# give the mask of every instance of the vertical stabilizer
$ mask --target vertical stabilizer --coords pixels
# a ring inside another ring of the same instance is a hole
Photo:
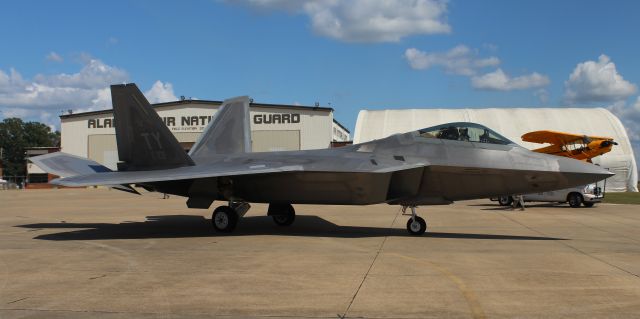
[[[249,113],[249,97],[245,96],[231,99],[225,100],[220,108],[192,148],[189,154],[194,160],[218,154],[228,154],[250,152],[251,148]]]
[[[193,162],[183,149],[170,131],[135,84],[111,85],[112,100],[116,127],[116,135],[119,159],[118,170],[145,170],[162,169],[193,165]]]

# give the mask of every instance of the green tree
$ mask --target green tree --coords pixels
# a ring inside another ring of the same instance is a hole
[[[38,122],[25,122],[18,118],[5,118],[0,124],[0,148],[2,151],[2,162],[4,169],[3,176],[22,176],[26,175],[26,171],[25,148],[32,147],[44,147],[59,146],[60,140],[60,134],[58,131],[52,132],[49,126]]]

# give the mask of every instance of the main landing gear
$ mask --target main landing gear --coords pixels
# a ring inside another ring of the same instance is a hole
[[[408,231],[410,235],[421,235],[426,232],[427,225],[425,220],[416,214],[416,206],[403,206],[402,211],[403,215],[408,215],[405,213],[407,208],[411,208],[411,218],[407,222],[406,226]]]
[[[220,206],[215,209],[212,215],[212,224],[216,231],[227,233],[232,232],[235,228],[240,218],[246,214],[250,207],[249,203],[243,202],[236,202],[230,201],[228,206]],[[295,211],[292,205],[287,203],[273,203],[269,205],[267,216],[272,216],[274,223],[280,226],[290,226],[295,220]]]
[[[215,209],[212,215],[212,222],[213,226],[217,231],[222,232],[232,232],[235,228],[240,217],[244,216],[251,206],[245,202],[230,202],[228,206],[220,206]]]
[[[230,202],[228,206],[220,206],[215,209],[212,215],[212,222],[213,226],[217,231],[227,233],[232,232],[235,228],[239,219],[246,214],[250,207],[249,203],[243,202]],[[272,216],[274,222],[279,226],[290,226],[295,220],[295,210],[291,204],[285,203],[270,203],[267,216]],[[416,214],[416,205],[402,206],[402,215],[410,215],[405,212],[409,207],[411,211],[411,216],[407,222],[406,226],[410,235],[421,235],[425,233],[427,226],[426,221]]]
[[[295,210],[291,204],[279,204],[273,203],[269,205],[268,212],[267,216],[272,216],[274,222],[279,226],[290,226],[295,220]]]

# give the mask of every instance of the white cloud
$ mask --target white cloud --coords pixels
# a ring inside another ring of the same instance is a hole
[[[623,101],[615,102],[607,108],[618,117],[622,122],[626,129],[629,136],[630,140],[640,143],[640,97],[638,97],[634,104],[628,105]]]
[[[105,88],[96,89],[94,98],[91,99],[89,109],[90,107],[92,111],[98,108],[107,108],[111,106],[112,104],[110,87],[103,87]],[[114,84],[116,83],[112,83],[110,84]],[[76,110],[76,112],[78,111],[80,110]]]
[[[638,97],[633,105],[628,105],[623,101],[619,101],[609,106],[608,109],[620,119],[626,130],[632,146],[637,161],[640,168],[640,125],[637,123],[640,123],[640,97]]]
[[[466,46],[459,45],[443,53],[428,53],[414,48],[410,48],[406,50],[404,55],[412,69],[423,70],[436,66],[442,66],[448,73],[460,75],[471,76],[476,74],[478,70],[487,67],[496,66],[500,64],[500,60],[496,57],[492,56],[487,58],[479,58],[477,52],[473,51]]]
[[[51,51],[46,57],[45,56],[46,60],[54,62],[63,62],[64,60],[60,55],[55,52]]]
[[[0,97],[4,93],[11,92],[25,85],[25,83],[22,77],[15,69],[11,68],[9,71],[9,75],[2,70],[0,70]]]
[[[550,83],[549,78],[546,76],[535,72],[527,75],[512,77],[507,74],[500,68],[488,73],[481,75],[477,75],[481,70],[488,67],[497,67],[501,62],[499,58],[494,56],[486,57],[479,57],[478,50],[473,50],[464,45],[459,45],[445,52],[426,52],[413,48],[406,49],[404,56],[411,68],[418,70],[424,70],[438,66],[443,68],[447,73],[470,77],[473,88],[485,90],[504,91],[517,90],[535,88],[542,88]],[[539,91],[534,94],[545,104],[548,99],[548,93],[545,91]]]
[[[144,93],[150,103],[159,103],[173,101],[178,100],[174,93],[173,88],[171,83],[164,83],[158,80],[153,85],[150,90],[149,90]]]
[[[0,117],[4,118],[13,117],[18,117],[28,120],[38,120],[50,125],[58,125],[57,115],[68,110],[79,112],[111,108],[111,100],[110,85],[120,83],[128,82],[129,76],[125,70],[108,65],[97,59],[86,56],[82,60],[82,67],[78,72],[70,74],[55,74],[51,75],[37,74],[31,79],[25,79],[15,69],[11,69],[7,72],[0,70]],[[149,99],[152,103],[176,100],[171,84],[157,81],[147,93]]]
[[[83,66],[79,72],[71,74],[64,74],[48,75],[38,74],[31,80],[26,80],[16,71],[11,69],[9,75],[0,70],[0,106],[8,108],[27,108],[46,109],[54,111],[62,109],[71,109],[90,106],[105,108],[110,104],[102,104],[106,101],[100,98],[100,91],[114,83],[121,83],[127,81],[128,75],[125,71],[108,65],[97,59],[90,59]]]
[[[307,15],[311,20],[313,30],[320,35],[347,42],[396,42],[407,36],[423,34],[430,34],[449,33],[451,29],[446,20],[447,6],[447,0],[353,0],[346,1],[332,0],[242,0],[228,3],[236,3],[241,2],[254,8],[274,10],[284,10],[295,13],[301,13]]]
[[[637,86],[625,80],[618,72],[615,65],[605,54],[599,56],[598,61],[587,61],[578,64],[565,84],[565,98],[567,102],[572,103],[607,102],[612,102],[621,101],[626,99],[637,91]]]
[[[42,85],[58,88],[69,88],[90,89],[103,88],[106,84],[121,83],[127,80],[128,76],[127,72],[121,69],[108,65],[97,59],[89,58],[78,73],[68,74],[45,75],[39,74],[34,77],[34,81]]]
[[[471,78],[472,87],[484,90],[503,91],[518,90],[543,87],[551,83],[548,77],[535,72],[528,75],[524,75],[515,77],[511,77],[500,68],[495,71],[479,76],[475,76]]]

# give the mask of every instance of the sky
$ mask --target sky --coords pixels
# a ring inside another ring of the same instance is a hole
[[[531,1],[489,0],[485,1],[457,0],[280,0],[108,1],[4,1],[0,24],[0,118],[15,117],[44,122],[59,129],[58,115],[69,110],[76,112],[111,108],[109,84],[136,82],[152,103],[174,100],[181,96],[218,101],[238,95],[250,95],[256,102],[332,106],[335,110],[335,118],[353,131],[359,110],[392,108],[533,107],[555,106],[606,107],[621,118],[636,149],[640,149],[640,43],[634,34],[640,29],[640,1],[539,0]]]

